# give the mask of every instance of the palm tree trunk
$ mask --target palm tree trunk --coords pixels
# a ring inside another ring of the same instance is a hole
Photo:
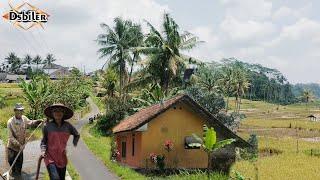
[[[228,112],[229,100],[229,95],[227,95],[226,108],[226,114]]]
[[[131,80],[133,69],[134,64],[138,55],[135,51],[134,56],[132,60],[130,71],[129,76],[129,81],[128,81],[130,84]]]

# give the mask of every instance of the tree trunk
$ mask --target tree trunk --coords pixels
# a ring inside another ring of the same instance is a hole
[[[128,81],[130,84],[131,80],[131,79],[133,71],[133,67],[135,62],[138,55],[137,53],[134,53],[134,56],[132,60],[131,67],[129,75],[129,79]]]
[[[229,96],[227,95],[226,108],[226,114],[228,112],[229,100]]]

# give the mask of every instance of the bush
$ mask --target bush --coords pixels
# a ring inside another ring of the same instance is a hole
[[[107,110],[105,115],[104,115],[99,119],[98,120],[95,126],[99,132],[100,131],[102,135],[111,135],[112,133],[112,128],[116,125],[122,120],[126,117],[134,113],[132,106],[129,102],[125,103],[119,98],[109,98],[106,102],[106,103],[108,106]]]
[[[223,97],[224,96],[213,93],[208,93],[204,92],[198,88],[194,87],[192,87],[186,89],[186,93],[191,97],[198,103],[208,111],[212,114],[216,114],[220,112],[219,111],[225,107],[225,102]]]

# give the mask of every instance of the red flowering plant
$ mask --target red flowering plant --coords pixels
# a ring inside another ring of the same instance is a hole
[[[152,152],[149,156],[151,161],[154,163],[157,163],[157,154],[153,153]]]
[[[166,140],[164,143],[164,147],[167,152],[170,152],[173,148],[173,142],[170,140]]]

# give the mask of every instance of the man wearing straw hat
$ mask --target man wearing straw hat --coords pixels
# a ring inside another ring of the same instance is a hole
[[[7,124],[8,132],[8,142],[7,147],[8,161],[10,165],[10,167],[13,166],[12,169],[12,175],[17,179],[21,178],[21,172],[23,161],[23,150],[25,146],[26,142],[26,129],[32,127],[38,126],[43,121],[41,120],[36,120],[32,121],[27,118],[27,117],[23,115],[24,108],[21,103],[17,103],[14,108],[14,112],[15,114],[13,117],[9,119]],[[15,164],[13,164],[16,158],[17,157]],[[19,151],[21,151],[20,155]]]
[[[73,145],[76,146],[80,137],[78,131],[70,123],[65,121],[73,117],[74,112],[71,109],[62,104],[55,104],[50,106],[45,109],[44,113],[50,120],[43,128],[43,138],[41,144],[42,156],[44,157],[44,161],[47,167],[48,173],[49,171],[50,180],[64,180],[65,176],[67,163],[66,148],[69,137],[73,134]]]

